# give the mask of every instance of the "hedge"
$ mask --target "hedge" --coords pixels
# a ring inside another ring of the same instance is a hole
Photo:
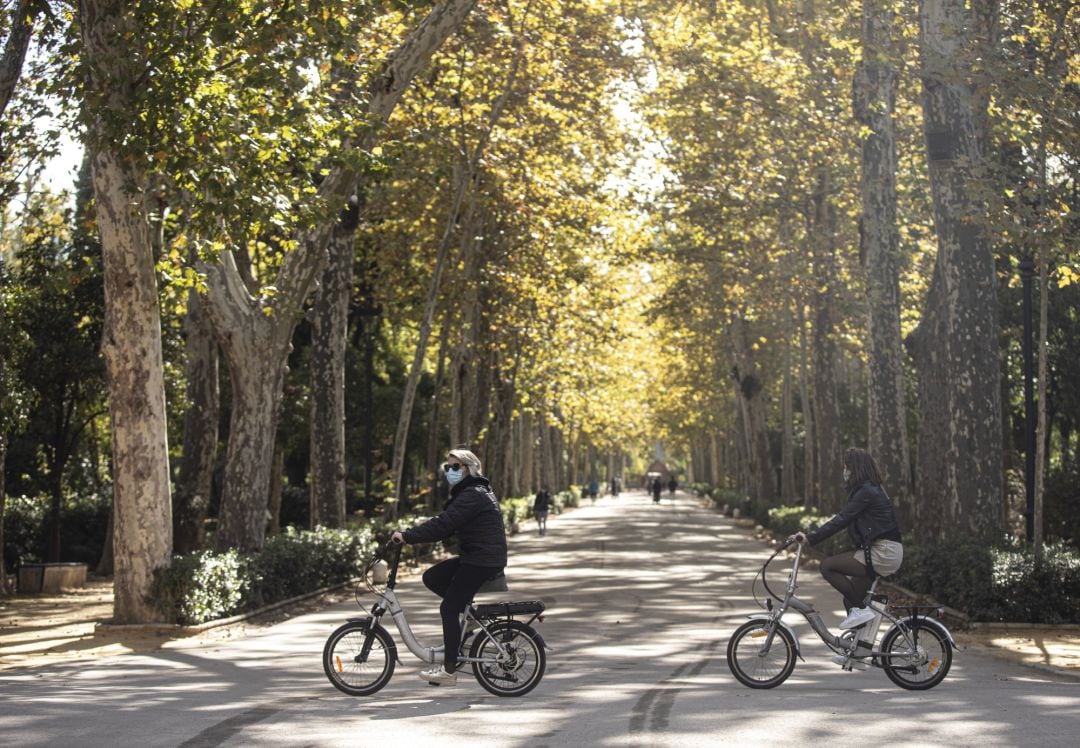
[[[889,580],[962,611],[976,620],[1057,624],[1062,623],[1080,623],[1080,550],[1061,541],[1045,545],[1042,562],[1036,563],[1032,547],[1015,539],[1004,539],[994,544],[972,538],[958,537],[931,545],[905,543],[903,565]],[[728,489],[715,489],[705,486],[700,490],[719,507],[727,506],[729,517],[736,506],[743,515],[752,517],[781,537],[820,526],[831,517],[797,506],[762,508],[743,495]],[[852,549],[845,530],[814,547],[826,556]]]

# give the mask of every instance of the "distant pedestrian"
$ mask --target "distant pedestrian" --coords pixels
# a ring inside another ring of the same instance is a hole
[[[595,502],[595,500],[598,496],[599,490],[599,484],[597,480],[594,479],[590,481],[588,488],[590,498]]]
[[[546,522],[551,504],[551,494],[546,487],[537,492],[534,502],[533,510],[537,523],[539,536],[546,536]]]
[[[669,480],[667,485],[669,492],[670,497],[674,499],[674,495],[678,486],[678,482],[673,475]]]
[[[659,477],[655,477],[652,481],[651,486],[653,497],[653,502],[658,504],[660,503],[662,488],[662,484]]]

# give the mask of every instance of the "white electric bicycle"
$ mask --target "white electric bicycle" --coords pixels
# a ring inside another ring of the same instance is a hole
[[[733,633],[727,648],[728,666],[738,681],[751,688],[766,689],[778,686],[790,676],[801,653],[797,633],[782,619],[790,609],[800,613],[820,638],[836,655],[835,659],[844,670],[864,669],[869,665],[882,668],[893,683],[908,690],[926,690],[942,682],[950,670],[956,640],[942,622],[928,616],[932,612],[940,612],[936,606],[904,605],[899,617],[889,609],[886,596],[876,593],[877,579],[873,584],[864,602],[875,614],[874,619],[854,629],[834,634],[811,605],[794,596],[803,546],[798,543],[784,596],[777,595],[768,585],[765,573],[770,562],[796,541],[790,537],[763,565],[759,575],[769,596],[762,607],[768,612],[753,615]],[[892,624],[878,644],[877,635],[883,618]]]
[[[350,619],[331,634],[325,645],[322,658],[324,670],[329,680],[338,690],[353,696],[366,696],[376,693],[388,683],[399,660],[394,640],[379,620],[388,612],[408,650],[422,661],[432,664],[443,661],[443,646],[433,647],[422,644],[412,632],[401,604],[394,591],[401,552],[401,544],[389,544],[382,549],[391,548],[389,566],[380,563],[382,553],[377,553],[368,566],[356,593],[359,605],[362,586],[378,597],[368,617]],[[471,664],[476,680],[488,691],[499,696],[523,696],[538,685],[546,669],[545,641],[531,625],[535,620],[543,621],[544,604],[539,601],[467,604],[465,612],[458,663]],[[480,592],[506,590],[505,577],[501,575],[480,588]],[[531,616],[523,623],[514,616]]]

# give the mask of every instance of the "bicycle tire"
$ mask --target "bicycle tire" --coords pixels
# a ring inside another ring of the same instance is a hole
[[[491,637],[481,631],[477,631],[470,650],[470,657],[475,659],[494,658],[495,662],[472,662],[473,672],[480,685],[492,694],[503,697],[520,697],[532,691],[540,682],[546,670],[546,656],[541,638],[532,627],[517,621],[503,621],[487,627]],[[501,657],[492,636],[509,652],[509,659]]]
[[[763,655],[761,648],[768,633],[769,622],[764,619],[755,619],[742,624],[732,635],[727,648],[727,658],[729,669],[738,681],[749,688],[760,689],[769,689],[780,685],[790,676],[795,667],[797,654],[793,637],[784,627],[777,625],[770,649]]]
[[[344,624],[332,633],[325,644],[322,658],[325,673],[335,688],[351,696],[366,696],[376,693],[388,683],[394,672],[396,661],[396,647],[390,634],[379,624],[370,624],[358,621]],[[370,646],[367,656],[360,662],[363,651],[370,639]]]
[[[906,625],[917,651],[914,657],[883,656],[880,661],[886,674],[893,683],[907,690],[927,690],[942,682],[951,668],[952,656],[952,646],[947,636],[936,627],[923,624],[918,621],[907,621]],[[893,653],[895,647],[900,653],[908,652],[908,645],[900,626],[893,626],[882,639],[881,651],[888,654]]]

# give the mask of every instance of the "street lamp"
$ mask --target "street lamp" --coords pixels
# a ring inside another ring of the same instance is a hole
[[[1034,273],[1034,263],[1031,255],[1026,253],[1019,262],[1019,269],[1022,281],[1023,297],[1023,326],[1022,347],[1024,366],[1025,426],[1025,482],[1026,502],[1025,517],[1027,542],[1033,542],[1034,536],[1035,470],[1036,448],[1036,415],[1033,391],[1033,371],[1034,367],[1032,311],[1032,280]]]

